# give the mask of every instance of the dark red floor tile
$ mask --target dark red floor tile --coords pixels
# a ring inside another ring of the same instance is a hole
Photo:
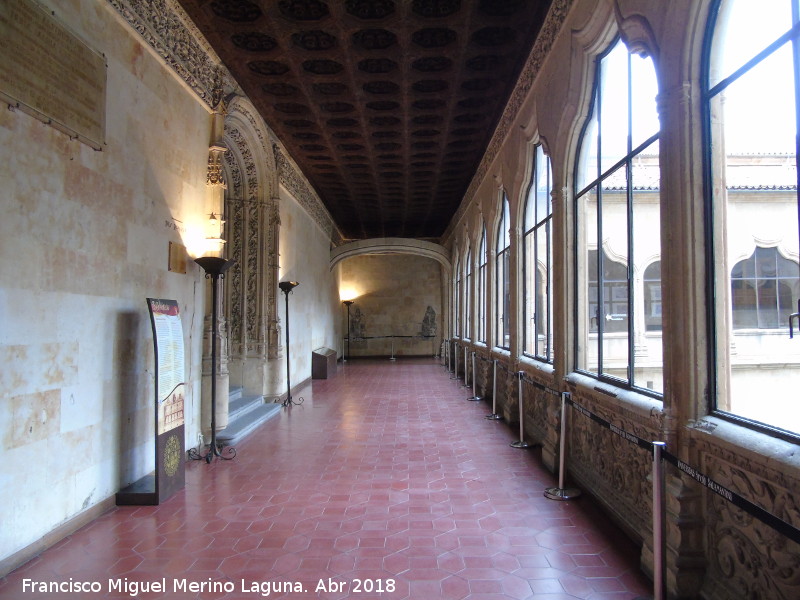
[[[263,596],[239,589],[242,581],[273,586],[269,598],[304,598],[412,600],[510,598],[520,600],[629,599],[648,594],[649,584],[638,569],[638,552],[587,498],[567,503],[549,501],[541,494],[554,480],[540,465],[539,452],[509,448],[516,435],[505,425],[484,420],[486,403],[464,403],[465,391],[437,362],[427,359],[351,361],[328,380],[316,380],[302,391],[305,403],[285,409],[239,445],[234,461],[187,464],[186,488],[158,507],[121,507],[111,511],[0,581],[0,598],[20,598],[22,578],[58,581],[81,577],[104,582],[116,578],[145,581],[167,578],[167,592],[141,595],[142,600],[181,598],[247,600]],[[171,580],[235,582],[234,593],[174,594]],[[355,593],[354,580],[369,581],[374,593]],[[49,599],[69,596],[30,593],[25,600]],[[129,599],[131,595],[114,592],[103,597]],[[375,593],[375,586],[390,586],[393,592]]]

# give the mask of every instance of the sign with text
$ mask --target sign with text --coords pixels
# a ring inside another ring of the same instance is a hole
[[[128,505],[157,505],[185,486],[185,472],[184,457],[185,453],[184,414],[185,392],[183,330],[177,301],[172,300],[147,298],[147,304],[149,309],[153,334],[155,363],[155,471],[117,493],[117,504]]]
[[[26,112],[100,151],[105,142],[106,63],[104,57],[91,49],[49,12],[30,0],[0,1],[0,98],[10,105]]]

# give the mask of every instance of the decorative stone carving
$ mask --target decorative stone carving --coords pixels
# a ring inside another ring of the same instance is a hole
[[[281,357],[276,298],[278,271],[277,251],[280,221],[278,210],[277,185],[277,168],[272,150],[274,143],[265,124],[244,98],[233,98],[225,126],[225,143],[230,148],[225,164],[231,183],[227,200],[229,217],[230,255],[238,261],[230,273],[230,284],[228,288],[232,346],[231,361],[238,365],[238,376],[244,386],[257,393],[266,390],[268,377],[266,360]]]
[[[428,306],[422,322],[422,327],[420,333],[421,336],[432,336],[436,335],[436,313],[432,306]]]
[[[652,493],[650,479],[652,468],[652,456],[626,440],[572,410],[569,417],[568,442],[570,476],[592,491],[614,515],[631,530],[644,538],[652,528]],[[573,390],[573,399],[593,413],[640,438],[650,440],[658,438],[661,424],[660,415],[653,414],[647,419],[643,419],[639,414],[623,409],[611,399],[607,402],[597,398],[578,393]]]
[[[706,580],[707,597],[715,599],[730,598],[765,598],[785,600],[796,597],[797,587],[800,583],[800,547],[771,528],[761,523],[717,494],[700,487],[704,505],[702,513],[706,518],[708,569]],[[782,470],[771,467],[764,458],[753,455],[753,459],[711,443],[712,437],[705,442],[702,435],[698,444],[698,458],[705,473],[719,483],[796,527],[800,525],[800,507],[797,494],[800,483]]]
[[[175,0],[108,0],[133,29],[137,31],[165,62],[209,107],[214,107],[220,102],[222,89],[235,89],[236,85],[214,51],[207,45],[195,26]]]
[[[334,243],[338,244],[342,239],[334,229],[332,219],[318,197],[309,186],[306,179],[300,175],[300,172],[276,143],[272,147],[275,155],[280,184],[288,189],[306,211],[317,223],[329,237],[335,238]]]

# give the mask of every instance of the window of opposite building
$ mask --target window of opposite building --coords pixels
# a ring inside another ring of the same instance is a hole
[[[657,83],[653,59],[630,54],[623,41],[617,41],[597,59],[591,109],[581,137],[576,172],[576,239],[577,319],[576,363],[579,370],[617,385],[638,389],[657,396],[663,391],[663,367],[660,322],[660,268],[646,273],[647,265],[660,259],[659,123],[656,104]],[[655,326],[654,310],[659,315]]]
[[[505,349],[510,348],[510,334],[511,330],[510,313],[510,234],[509,230],[510,224],[508,199],[504,192],[502,203],[501,214],[498,225],[497,236],[497,248],[495,268],[495,281],[496,285],[495,296],[495,345]]]
[[[551,276],[552,254],[551,232],[552,220],[551,193],[552,189],[550,159],[545,155],[541,145],[537,145],[533,154],[531,175],[525,203],[523,245],[524,279],[523,331],[524,337],[523,353],[548,362],[553,361]]]
[[[790,339],[790,316],[800,310],[800,250],[797,157],[797,127],[800,108],[800,0],[765,0],[758,2],[721,0],[712,7],[705,64],[707,179],[710,294],[711,354],[714,376],[714,407],[717,414],[793,440],[800,438],[800,407],[794,399],[800,389],[800,335]]]

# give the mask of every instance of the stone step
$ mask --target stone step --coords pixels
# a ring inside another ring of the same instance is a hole
[[[243,391],[243,387],[239,386],[235,387],[229,387],[229,404],[236,400],[242,397]]]
[[[242,416],[264,403],[263,396],[245,396],[240,394],[235,398],[229,398],[228,420],[231,422]]]
[[[217,441],[227,446],[234,446],[266,421],[280,413],[282,405],[274,403],[265,403],[262,396],[254,396],[248,397],[244,396],[229,403],[229,421],[228,426],[217,434]]]

